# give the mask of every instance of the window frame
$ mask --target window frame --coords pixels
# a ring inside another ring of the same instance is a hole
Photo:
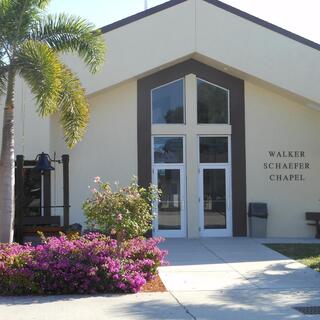
[[[156,87],[151,89],[150,93],[151,107],[151,125],[185,125],[186,123],[186,92],[185,77],[182,77],[175,80],[168,82]],[[182,79],[183,87],[182,85],[183,91],[183,122],[179,123],[154,123],[153,120],[153,91],[157,90],[163,87],[179,81],[181,81]]]
[[[152,160],[152,166],[169,166],[185,165],[186,158],[185,141],[185,135],[177,134],[156,134],[151,136]],[[183,162],[179,163],[175,162],[176,163],[167,163],[163,162],[159,163],[155,163],[154,158],[154,139],[159,137],[170,138],[182,138],[183,154]]]
[[[218,126],[225,125],[229,125],[231,124],[230,113],[230,89],[228,89],[224,87],[218,85],[206,80],[199,77],[196,77],[196,100],[197,118],[197,125],[201,126],[212,125],[220,125]],[[198,80],[199,80],[208,84],[214,86],[223,90],[227,92],[227,96],[228,100],[227,105],[227,113],[228,121],[225,123],[199,123],[198,114]]]
[[[231,166],[231,155],[232,157],[231,150],[231,135],[224,134],[218,135],[220,134],[199,134],[197,137],[197,151],[198,165],[201,166]],[[226,137],[228,140],[228,162],[201,162],[200,159],[200,138],[202,138],[203,137],[222,137],[220,138]]]

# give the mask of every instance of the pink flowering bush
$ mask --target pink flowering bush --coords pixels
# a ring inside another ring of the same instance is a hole
[[[153,217],[152,212],[152,203],[159,198],[159,192],[156,187],[151,185],[147,188],[139,187],[135,177],[129,186],[123,187],[116,186],[115,190],[113,191],[110,184],[102,182],[100,178],[96,177],[94,181],[96,185],[92,190],[92,196],[84,202],[83,209],[87,219],[87,223],[91,228],[96,228],[110,235],[114,235],[120,242],[124,239],[128,239],[143,235],[151,229]]]
[[[144,284],[155,276],[158,267],[164,263],[166,251],[160,250],[157,246],[162,239],[151,239],[137,238],[123,242],[119,251],[117,241],[98,233],[91,233],[71,240],[64,236],[47,238],[43,243],[34,247],[29,244],[22,245],[16,244],[0,244],[0,294],[5,295],[38,294],[49,294],[96,293],[117,292],[121,293],[138,292]]]

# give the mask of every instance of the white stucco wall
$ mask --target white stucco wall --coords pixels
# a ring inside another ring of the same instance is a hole
[[[197,29],[196,52],[213,59],[240,72],[245,79],[248,75],[253,78],[261,79],[278,87],[311,100],[320,104],[320,92],[316,83],[320,83],[320,52],[299,42],[217,7],[202,0],[196,0],[197,4],[197,17],[196,21]]]
[[[90,124],[83,140],[79,143],[71,150],[66,149],[62,136],[60,126],[56,118],[52,119],[51,140],[51,154],[56,152],[58,158],[64,153],[70,154],[70,205],[71,203],[70,220],[71,223],[78,222],[83,224],[85,220],[81,207],[84,200],[91,195],[88,186],[94,187],[93,180],[95,176],[100,176],[102,180],[107,181],[112,183],[116,181],[123,185],[128,184],[133,175],[137,175],[137,85],[136,81],[132,81],[115,88],[104,91],[95,96],[89,98],[91,113]],[[55,187],[56,199],[56,205],[62,204],[62,187],[61,170],[56,170],[57,182]]]
[[[108,32],[103,35],[108,45],[107,60],[100,74],[92,76],[78,58],[71,56],[65,57],[66,61],[78,74],[89,94],[99,91],[127,80],[157,71],[166,66],[174,64],[178,61],[196,54],[211,58],[218,63],[231,69],[244,78],[252,78],[261,80],[300,96],[306,99],[311,103],[320,106],[320,92],[314,84],[320,82],[320,52],[297,41],[201,0],[189,0]]]
[[[285,237],[312,237],[315,233],[314,227],[308,226],[305,220],[305,211],[320,211],[320,145],[319,141],[320,125],[320,112],[304,106],[296,102],[246,81],[245,86],[246,136],[247,186],[247,202],[267,202],[269,207],[268,236]],[[278,170],[264,169],[264,164],[269,162],[294,163],[309,163],[311,169],[295,170],[286,169]],[[272,160],[268,155],[268,151],[304,151],[305,157],[300,158],[280,158]],[[294,174],[303,175],[304,181],[270,181],[270,174],[286,175]]]
[[[195,11],[194,0],[190,0],[156,13],[104,34],[103,36],[107,44],[107,57],[106,62],[102,70],[99,74],[92,76],[85,67],[81,61],[73,56],[66,57],[66,61],[79,75],[88,93],[90,94],[147,72],[151,70],[156,70],[161,66],[175,61],[193,53],[195,40]]]

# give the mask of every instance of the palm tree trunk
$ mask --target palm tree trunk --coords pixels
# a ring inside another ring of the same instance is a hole
[[[3,121],[2,144],[0,162],[0,242],[13,242],[13,236],[14,206],[14,191],[15,173],[14,150],[14,95],[15,73],[14,69],[10,69],[8,74],[7,93],[3,117]]]

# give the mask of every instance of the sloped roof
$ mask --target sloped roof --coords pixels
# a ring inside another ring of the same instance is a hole
[[[273,24],[243,11],[218,0],[202,0],[204,1],[238,16],[255,23],[268,29],[278,33],[305,45],[320,51],[320,44],[317,43]],[[102,27],[101,28],[102,33],[106,33],[113,30],[156,13],[177,5],[188,0],[172,0],[159,5],[138,13]]]

